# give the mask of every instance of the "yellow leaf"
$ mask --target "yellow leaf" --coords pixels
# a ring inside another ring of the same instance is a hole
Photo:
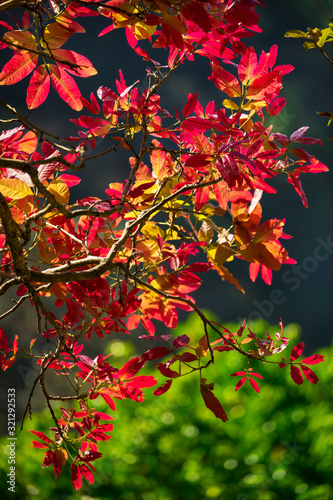
[[[163,230],[154,222],[152,221],[147,221],[143,227],[142,230],[142,234],[143,234],[151,239],[156,240],[157,236],[160,235],[162,239],[164,238],[165,234]]]
[[[31,188],[20,179],[0,179],[0,192],[6,197],[10,198],[14,200],[18,200],[26,197],[33,194]]]
[[[155,32],[157,27],[157,25],[149,26],[144,23],[144,22],[140,21],[136,23],[135,23],[133,27],[133,33],[136,39],[138,40],[150,38]]]
[[[63,204],[65,205],[68,203],[69,199],[69,189],[67,185],[64,181],[56,179],[55,179],[50,182],[49,188],[48,186],[48,191],[53,194],[55,198],[58,202]]]
[[[244,293],[245,293],[243,289],[236,278],[234,278],[232,274],[222,265],[233,255],[233,251],[225,245],[212,245],[207,251],[208,257],[211,262],[216,270],[223,280],[226,280],[235,285],[237,289]]]
[[[250,102],[246,104],[246,105],[242,107],[243,110],[248,111],[255,111],[264,107],[267,105],[266,101],[262,100],[258,100],[260,101]]]
[[[214,235],[214,231],[212,221],[209,219],[205,219],[202,223],[200,230],[199,228],[198,237],[199,241],[204,241],[210,243],[212,240]]]
[[[239,109],[239,105],[238,105],[231,100],[229,99],[224,99],[222,103],[225,108],[230,109]]]
[[[194,215],[198,221],[203,221],[213,216],[215,211],[215,207],[212,205],[208,203],[202,208],[200,213],[195,213]]]

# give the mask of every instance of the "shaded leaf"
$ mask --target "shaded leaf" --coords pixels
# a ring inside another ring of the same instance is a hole
[[[221,404],[212,391],[206,384],[206,379],[201,379],[200,391],[204,401],[206,407],[212,411],[216,417],[220,419],[224,422],[228,421],[228,418]]]

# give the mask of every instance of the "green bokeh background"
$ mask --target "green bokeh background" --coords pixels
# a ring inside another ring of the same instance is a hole
[[[7,490],[8,456],[6,436],[0,440],[0,463],[1,483],[0,490],[2,498],[77,500],[101,499],[126,500],[186,500],[201,499],[236,500],[273,500],[281,498],[294,500],[333,499],[332,476],[333,423],[332,400],[333,373],[332,346],[317,351],[325,355],[325,362],[313,367],[320,380],[316,386],[305,381],[302,386],[296,386],[290,378],[288,368],[281,370],[278,366],[256,362],[252,367],[265,377],[259,381],[261,394],[255,393],[249,383],[235,393],[235,379],[228,376],[235,371],[246,368],[246,362],[235,352],[216,353],[215,363],[204,372],[208,382],[215,382],[214,392],[222,403],[229,417],[228,423],[221,423],[205,406],[200,395],[198,373],[175,381],[169,392],[159,397],[153,396],[153,389],[147,389],[145,402],[117,401],[112,439],[98,446],[104,457],[94,464],[98,471],[94,486],[83,480],[83,488],[76,493],[70,482],[70,470],[67,464],[56,481],[52,467],[41,469],[44,452],[28,446],[33,437],[28,429],[42,430],[47,434],[51,423],[47,412],[33,415],[32,422],[27,421],[23,432],[17,435],[16,460],[16,495]],[[121,365],[136,351],[133,344],[125,344],[118,339],[108,345],[106,352],[113,352],[117,364]],[[188,334],[197,341],[202,335],[202,325],[196,315],[190,315],[187,321],[179,327],[177,334]],[[299,339],[300,329],[296,324],[286,326],[286,333],[291,339],[286,356]],[[264,337],[266,330],[273,334],[279,328],[269,326],[263,321],[257,321],[250,326]],[[103,403],[96,400],[93,405],[102,411],[110,411]],[[229,323],[228,328],[233,332],[238,326]],[[282,355],[275,355],[277,362]]]

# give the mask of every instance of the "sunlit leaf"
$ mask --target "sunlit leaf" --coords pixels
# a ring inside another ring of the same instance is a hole
[[[18,200],[26,197],[33,194],[33,192],[30,187],[21,180],[17,179],[6,179],[2,178],[4,179],[0,179],[0,192],[5,196],[14,200]]]

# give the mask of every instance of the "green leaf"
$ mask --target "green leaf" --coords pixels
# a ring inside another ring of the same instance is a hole
[[[284,37],[297,38],[309,38],[308,34],[307,33],[300,30],[290,30],[285,33]]]
[[[316,45],[312,42],[304,42],[303,46],[305,50],[308,50],[316,47]]]

